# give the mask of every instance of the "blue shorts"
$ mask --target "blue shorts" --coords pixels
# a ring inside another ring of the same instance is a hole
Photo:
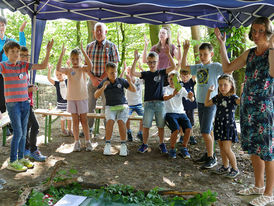
[[[180,129],[181,126],[184,132],[186,130],[184,129],[192,128],[191,123],[189,119],[186,114],[170,113],[166,113],[166,117],[165,118],[167,125],[172,132],[173,133],[175,131]]]
[[[150,128],[152,125],[152,123],[154,115],[155,115],[156,124],[158,128],[164,128],[165,124],[165,108],[164,101],[162,101],[158,100],[160,101],[149,101],[144,103],[144,108],[143,123],[143,127],[146,128]]]
[[[136,105],[129,105],[129,115],[133,115],[131,114],[135,111],[136,112],[138,116],[143,116],[144,112],[144,108],[143,108],[142,104],[138,104]]]
[[[198,103],[198,112],[200,127],[200,132],[203,134],[210,134],[213,128],[213,121],[216,111],[216,106],[214,105],[210,107],[205,107],[204,104],[200,103]]]
[[[106,121],[111,120],[121,120],[125,123],[127,122],[128,118],[128,107],[125,108],[121,110],[116,110],[114,111],[110,110],[110,106],[106,106],[105,109],[105,113]]]

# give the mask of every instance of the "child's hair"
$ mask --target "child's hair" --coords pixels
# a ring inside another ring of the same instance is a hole
[[[147,58],[149,57],[152,58],[157,58],[158,60],[159,56],[156,52],[151,51],[151,52],[148,53]]]
[[[174,70],[168,73],[168,77],[172,75],[176,75],[179,76],[179,75],[178,71]]]
[[[6,43],[5,44],[3,48],[5,52],[8,52],[10,49],[17,48],[20,50],[20,46],[17,42],[11,41],[10,41]]]
[[[20,52],[28,52],[28,48],[25,46],[21,46],[20,48]]]
[[[113,62],[108,62],[106,65],[106,71],[108,68],[112,68],[116,69],[117,67],[117,65]]]
[[[229,92],[231,94],[235,94],[236,92],[236,88],[234,79],[232,75],[227,74],[223,74],[218,78],[218,82],[219,84],[219,80],[228,80],[231,84],[231,88]],[[218,88],[218,95],[222,94],[220,92]]]
[[[78,48],[76,48],[71,51],[70,56],[75,55],[76,55],[80,56],[81,54],[81,50]]]
[[[5,24],[6,25],[7,25],[7,21],[5,17],[1,16],[0,17],[0,22]]]
[[[266,17],[259,17],[257,18],[253,21],[248,35],[250,40],[253,41],[252,34],[252,26],[255,24],[264,25],[266,30],[266,32],[265,30],[267,38],[268,40],[273,33],[274,33],[274,29],[272,25],[272,22]]]
[[[203,50],[208,49],[211,53],[213,50],[213,46],[209,43],[203,43],[199,46],[199,50]]]
[[[189,75],[190,73],[190,71],[184,70],[180,70],[180,74],[183,75]]]

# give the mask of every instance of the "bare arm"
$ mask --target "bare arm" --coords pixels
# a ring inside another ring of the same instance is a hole
[[[96,99],[100,97],[103,93],[104,91],[110,83],[110,81],[106,80],[101,88],[100,88],[95,91],[94,96]]]
[[[48,65],[48,72],[47,77],[50,83],[54,85],[55,85],[55,82],[51,77],[52,65]]]
[[[227,55],[227,52],[225,44],[226,40],[226,34],[222,35],[219,29],[217,28],[216,27],[214,31],[216,36],[216,37],[219,42],[220,46],[221,61],[224,74],[225,73],[230,73],[238,69],[243,68],[246,64],[246,62],[249,50],[246,51],[237,58],[231,62],[230,63],[229,59]]]
[[[138,53],[138,50],[135,50],[134,55],[134,59],[131,69],[131,74],[132,76],[141,77],[141,73],[140,72],[136,72],[136,64],[137,62],[140,57]]]
[[[190,44],[189,40],[186,40],[183,44],[183,55],[181,63],[181,69],[184,70],[190,71],[190,66],[187,65],[187,55],[190,45]]]
[[[125,61],[124,60],[123,68],[121,73],[119,77],[122,78],[123,77],[127,66]]]
[[[166,101],[174,97],[178,92],[176,89],[174,89],[173,94],[169,95],[164,95],[163,97],[164,101]]]
[[[126,78],[129,84],[128,90],[132,92],[136,92],[136,88],[134,84],[133,84],[131,79],[129,75],[126,75]]]
[[[143,54],[142,55],[142,59],[143,63],[146,63],[147,61],[147,49],[149,42],[149,41],[144,33],[144,42],[145,42]]]
[[[54,42],[53,39],[52,40],[48,42],[47,46],[46,50],[47,49],[46,55],[44,60],[43,60],[41,64],[33,64],[32,69],[35,70],[41,70],[46,68],[48,64],[50,54],[51,48],[52,50],[53,42]]]
[[[210,95],[213,90],[214,92],[214,86],[212,86],[214,85],[210,86],[207,92],[204,104],[206,107],[209,107],[214,105],[212,99],[210,99]]]
[[[63,44],[61,53],[59,58],[58,61],[56,68],[56,70],[62,73],[67,74],[67,69],[63,68],[61,68],[62,64],[62,60],[65,53],[66,49],[64,46],[64,44]]]
[[[274,34],[272,34],[271,38],[270,36],[269,44],[269,48],[273,48],[271,49],[269,49],[269,73],[271,77],[274,77],[274,60],[273,62],[274,58],[274,49],[273,51],[274,45]]]
[[[175,69],[176,69],[176,65],[170,53],[170,50],[167,44],[165,48],[164,47],[165,51],[165,52],[168,57],[171,64],[167,69],[166,67],[166,74],[167,74]]]
[[[178,48],[175,48],[174,55],[178,62],[180,62],[182,57],[181,46],[180,35],[180,31],[178,31],[177,36],[177,44]]]
[[[93,67],[92,63],[86,52],[83,48],[83,44],[81,40],[81,50],[84,56],[86,65],[82,67],[83,70],[88,73],[92,73],[90,72],[92,67]]]

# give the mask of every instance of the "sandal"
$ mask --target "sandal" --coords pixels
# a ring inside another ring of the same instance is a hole
[[[254,199],[250,202],[249,203],[250,205],[257,206],[264,206],[274,201],[274,200],[273,196],[268,196],[262,195]]]
[[[259,188],[254,186],[255,187],[250,187],[239,191],[239,192],[236,194],[245,196],[250,195],[262,195],[264,193],[265,187],[263,187]]]

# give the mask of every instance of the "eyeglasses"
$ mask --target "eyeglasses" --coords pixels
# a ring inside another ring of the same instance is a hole
[[[156,61],[148,61],[147,64],[156,64],[158,62]]]
[[[27,58],[31,56],[29,55],[20,55],[20,57],[25,58]]]

